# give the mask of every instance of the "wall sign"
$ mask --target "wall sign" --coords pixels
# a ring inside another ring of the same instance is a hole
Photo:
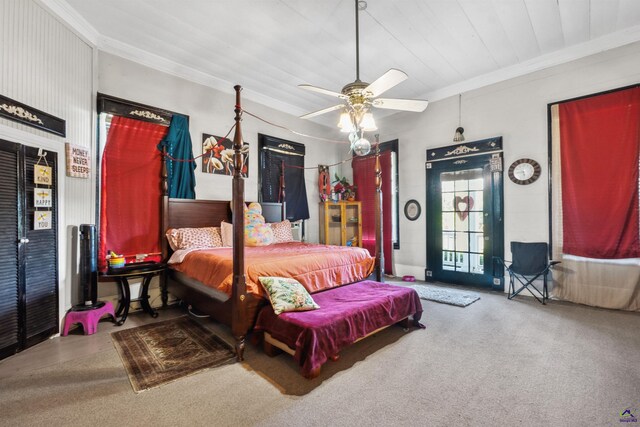
[[[51,229],[51,211],[35,211],[34,214],[34,230]]]
[[[90,154],[89,150],[83,147],[68,143],[65,144],[66,160],[66,175],[70,177],[85,178],[90,178]]]
[[[52,169],[48,166],[44,166],[36,164],[34,167],[34,183],[37,185],[52,185]]]
[[[52,207],[52,196],[51,189],[39,188],[34,188],[34,207],[39,208]]]

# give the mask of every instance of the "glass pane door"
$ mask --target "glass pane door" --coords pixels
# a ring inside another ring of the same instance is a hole
[[[444,172],[440,174],[442,206],[442,268],[446,270],[477,274],[484,274],[484,249],[483,204],[483,168],[476,168],[462,171]]]
[[[502,188],[502,173],[491,169],[491,154],[471,156],[464,159],[443,160],[431,162],[427,170],[427,264],[426,275],[428,279],[462,285],[475,285],[491,287],[498,289],[502,286],[500,271],[495,265],[495,257],[503,257]]]

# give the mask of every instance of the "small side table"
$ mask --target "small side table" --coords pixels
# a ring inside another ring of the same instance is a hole
[[[128,315],[131,298],[130,284],[128,280],[134,278],[143,278],[141,294],[139,301],[144,311],[148,313],[155,319],[158,315],[157,311],[150,306],[149,301],[148,289],[152,278],[161,273],[166,269],[166,264],[157,262],[143,262],[139,263],[132,263],[120,268],[110,268],[99,275],[103,278],[115,280],[119,284],[120,292],[120,298],[118,307],[116,311],[116,316],[121,318],[115,325],[120,326],[126,321]]]

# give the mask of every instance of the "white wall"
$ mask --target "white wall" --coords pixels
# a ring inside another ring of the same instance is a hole
[[[77,264],[71,231],[73,227],[83,223],[95,223],[95,170],[90,179],[70,178],[65,176],[65,164],[64,143],[68,142],[94,150],[94,49],[59,22],[37,3],[30,0],[1,0],[0,5],[0,93],[8,97],[58,117],[66,120],[66,139],[7,119],[0,118],[0,138],[26,145],[43,148],[58,155],[58,184],[57,188],[59,204],[59,312],[61,321],[70,304],[79,302],[78,287],[71,284],[76,279]]]
[[[202,133],[224,136],[234,122],[235,93],[231,85],[226,93],[159,71],[111,54],[100,52],[98,56],[99,79],[98,92],[189,115],[194,157],[201,154]],[[302,137],[264,123],[248,115],[243,115],[242,127],[244,141],[250,143],[249,166],[249,176],[245,182],[245,200],[258,200],[258,133],[269,135],[305,144],[305,166],[314,168],[305,170],[305,181],[311,219],[306,222],[306,241],[319,242],[319,207],[317,164],[332,164],[348,157],[349,144],[333,143]],[[243,109],[270,121],[308,135],[332,139],[340,136],[337,131],[243,99]],[[196,173],[196,199],[230,200],[232,179],[228,176],[208,174],[201,171],[202,163],[198,159]],[[102,284],[99,296],[105,300],[116,295],[116,287]],[[159,304],[157,282],[153,282],[149,293],[154,306]],[[337,172],[342,175],[342,165],[331,168],[331,173]],[[291,90],[298,90],[293,84]],[[344,169],[351,169],[349,164]]]
[[[194,157],[201,154],[202,133],[224,135],[233,124],[235,96],[232,86],[226,93],[161,72],[111,54],[99,52],[99,92],[106,94],[189,115]],[[302,137],[264,123],[248,115],[243,115],[242,127],[244,140],[250,144],[249,167],[249,176],[245,183],[245,200],[258,200],[258,173],[257,150],[258,132],[304,144],[306,149],[305,166],[312,167],[322,164],[331,164],[348,157],[348,144],[331,143]],[[269,121],[309,135],[328,138],[339,136],[335,130],[307,121],[243,99],[243,108]],[[231,200],[231,177],[200,172],[202,163],[198,160],[196,172],[196,198],[203,199]],[[307,241],[318,242],[318,168],[305,170],[305,179],[311,219],[307,223]],[[341,174],[341,167],[331,168],[332,173],[337,170]],[[293,84],[291,90],[298,90]]]
[[[509,258],[509,242],[514,240],[531,241],[548,241],[548,171],[547,104],[558,101],[640,83],[640,43],[636,43],[462,94],[462,124],[467,142],[495,136],[503,136],[505,179],[504,191],[505,209],[505,256]],[[423,279],[426,262],[426,219],[425,213],[426,194],[425,171],[426,149],[453,144],[452,139],[458,123],[458,96],[431,103],[425,112],[418,115],[407,113],[396,114],[380,121],[381,141],[398,138],[400,146],[400,186],[399,195],[401,212],[408,199],[420,200],[424,214],[415,222],[408,221],[401,213],[400,224],[400,249],[394,253],[397,275],[411,274]],[[523,157],[531,158],[542,164],[541,178],[531,185],[523,186],[512,183],[506,176],[506,171],[512,162]],[[613,141],[603,141],[609,147]]]

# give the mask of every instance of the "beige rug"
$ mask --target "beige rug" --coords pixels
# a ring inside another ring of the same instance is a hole
[[[187,316],[112,333],[113,342],[123,362],[133,388],[136,393],[168,383],[203,370],[231,362],[236,358],[232,347],[209,330]]]

